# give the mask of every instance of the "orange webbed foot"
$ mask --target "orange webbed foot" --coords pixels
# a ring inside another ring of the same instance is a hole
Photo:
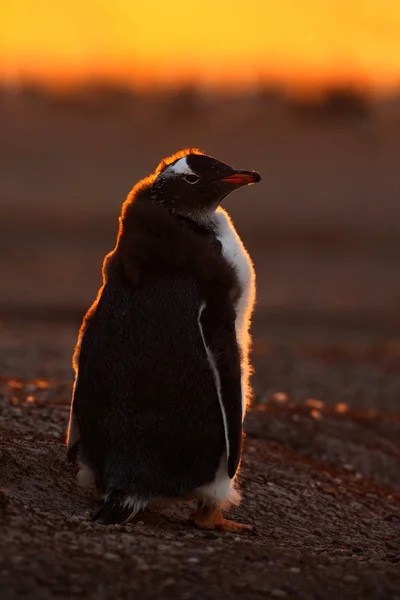
[[[216,505],[205,505],[205,506],[197,508],[195,512],[191,515],[190,519],[198,528],[208,530],[216,530],[232,532],[249,532],[253,530],[253,526],[240,523],[227,519],[223,516],[220,506]]]

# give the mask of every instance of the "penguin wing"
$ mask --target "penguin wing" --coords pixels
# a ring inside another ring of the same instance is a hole
[[[242,440],[242,398],[240,352],[236,335],[234,318],[225,314],[219,308],[212,305],[208,305],[204,302],[200,307],[198,322],[202,339],[210,366],[213,374],[224,426],[228,471],[228,477],[233,478],[235,474],[240,460]]]

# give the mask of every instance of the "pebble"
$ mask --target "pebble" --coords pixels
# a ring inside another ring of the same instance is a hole
[[[343,469],[349,472],[351,472],[355,470],[353,465],[346,463],[343,465]]]
[[[331,555],[334,556],[345,556],[349,554],[347,550],[339,548],[331,551]]]
[[[360,580],[359,579],[358,577],[354,575],[348,574],[343,577],[343,581],[347,583],[356,583]]]
[[[32,383],[28,383],[30,384],[26,384],[24,390],[29,394],[33,394],[37,389],[36,385]]]
[[[291,572],[295,574],[297,574],[301,572],[301,569],[298,567],[292,567],[290,568],[290,572]]]
[[[200,561],[200,559],[196,557],[192,557],[188,558],[186,562],[192,564],[198,564]]]
[[[273,591],[272,589],[271,596],[273,598],[285,598],[287,597],[287,593],[283,590],[279,589],[274,589]]]
[[[118,555],[115,554],[110,552],[106,552],[105,554],[104,552],[103,558],[106,560],[114,561],[118,561],[119,559]]]

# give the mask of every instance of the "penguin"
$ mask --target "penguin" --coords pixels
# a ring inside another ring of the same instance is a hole
[[[250,531],[251,525],[238,523],[223,516],[224,509],[241,501],[237,481],[242,450],[243,420],[250,401],[250,322],[255,301],[255,274],[252,261],[221,202],[236,189],[261,181],[260,175],[254,171],[237,170],[195,148],[186,148],[162,160],[153,173],[135,185],[123,203],[115,247],[104,259],[102,271],[103,283],[94,302],[84,316],[73,355],[74,381],[66,444],[68,459],[78,465],[79,485],[94,488],[96,499],[102,503],[90,519],[103,524],[122,524],[131,520],[140,510],[188,500],[198,501],[190,520],[198,528],[231,531]]]

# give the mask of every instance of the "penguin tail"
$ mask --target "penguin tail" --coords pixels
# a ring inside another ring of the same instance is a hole
[[[116,524],[125,524],[132,520],[139,511],[147,507],[148,503],[147,501],[137,497],[129,495],[119,491],[114,490],[107,494],[104,504],[92,515],[91,520],[105,525]]]

